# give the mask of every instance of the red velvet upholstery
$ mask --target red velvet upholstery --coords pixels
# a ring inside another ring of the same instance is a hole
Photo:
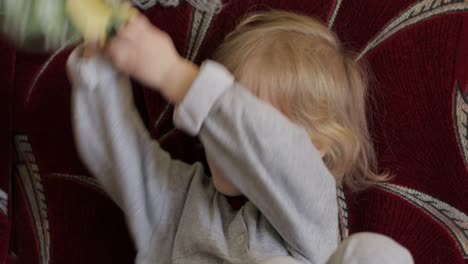
[[[373,73],[373,99],[370,103],[369,119],[381,166],[397,176],[392,182],[358,194],[346,193],[346,199],[340,199],[342,235],[363,231],[373,231],[389,235],[410,249],[417,263],[464,263],[468,257],[467,211],[468,205],[466,201],[468,152],[467,134],[468,44],[468,1],[415,1],[379,1],[363,0],[333,1],[269,0],[235,0],[226,4],[224,10],[214,17],[195,11],[187,4],[167,9],[155,7],[145,13],[152,21],[171,35],[180,53],[198,62],[207,58],[240,17],[248,12],[272,8],[293,10],[318,17],[333,28],[347,47],[353,50],[368,62]],[[0,72],[0,181],[0,189],[8,191],[12,181],[8,215],[0,214],[0,263],[37,263],[131,263],[135,253],[120,211],[106,196],[78,159],[72,137],[70,118],[70,87],[66,78],[64,65],[70,49],[51,54],[20,54],[5,45],[0,45],[2,58],[7,58]],[[172,109],[158,94],[135,85],[135,101],[153,137],[176,157],[190,162],[203,159],[203,152],[197,141],[172,128]],[[12,170],[12,143],[14,141],[17,156],[16,169]]]
[[[10,220],[8,216],[8,206],[7,201],[10,194],[10,176],[12,172],[12,116],[12,106],[13,88],[12,83],[14,72],[15,53],[13,48],[2,41],[0,41],[0,52],[4,58],[0,73],[0,264],[6,261],[8,246],[8,241],[10,230]]]

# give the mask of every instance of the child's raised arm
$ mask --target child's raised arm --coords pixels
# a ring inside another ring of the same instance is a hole
[[[198,67],[181,57],[178,53],[169,35],[165,32],[152,25],[143,15],[138,14],[130,20],[128,24],[121,28],[118,33],[112,40],[107,49],[109,56],[117,68],[135,78],[149,87],[162,93],[170,102],[175,103],[180,102],[198,73]]]
[[[197,170],[202,170],[202,165],[189,165],[178,161],[172,160],[169,154],[162,150],[157,142],[152,140],[143,124],[133,103],[130,81],[126,75],[118,73],[106,58],[100,54],[89,58],[81,58],[81,51],[78,47],[71,55],[67,63],[69,76],[73,86],[72,103],[74,132],[80,156],[89,169],[103,186],[105,190],[124,212],[140,255],[150,246],[149,241],[155,228],[161,221],[177,221],[171,217],[177,214],[174,210],[181,209],[190,180]]]
[[[289,252],[298,259],[304,258],[313,263],[324,263],[338,245],[338,215],[335,180],[322,160],[321,154],[313,145],[306,130],[294,124],[273,107],[257,98],[244,88],[235,83],[232,76],[220,65],[212,62],[206,62],[194,83],[182,102],[177,105],[174,119],[177,126],[194,135],[199,134],[207,154],[219,172],[238,188],[262,213],[270,222],[287,243]]]

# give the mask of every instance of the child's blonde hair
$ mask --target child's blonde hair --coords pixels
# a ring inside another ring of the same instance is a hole
[[[365,111],[367,87],[366,76],[360,66],[342,47],[334,34],[319,22],[309,17],[283,11],[268,11],[249,16],[243,20],[214,53],[214,59],[226,66],[242,84],[249,88],[255,95],[271,103],[291,120],[307,129],[313,142],[324,155],[324,161],[339,183],[344,182],[351,190],[361,190],[373,184],[388,179],[387,175],[379,175],[373,171],[376,167],[376,159],[367,126]]]

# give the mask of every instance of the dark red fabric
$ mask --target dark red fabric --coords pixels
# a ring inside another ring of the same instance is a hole
[[[468,14],[464,13],[463,15],[459,15],[464,18],[463,19],[460,30],[458,46],[456,55],[455,56],[456,60],[455,65],[455,78],[460,81],[460,86],[465,94],[468,90],[468,49],[466,43],[468,43]]]
[[[374,188],[353,197],[347,196],[350,201],[349,205],[350,225],[352,233],[363,232],[374,232],[386,235],[394,239],[407,248],[412,253],[415,263],[431,263],[435,264],[456,263],[463,264],[464,260],[458,247],[442,226],[420,209],[408,203],[399,197]]]
[[[10,197],[10,179],[12,171],[12,142],[11,138],[12,134],[12,110],[13,86],[12,86],[14,74],[15,52],[14,48],[9,45],[2,40],[0,40],[0,53],[3,58],[0,68],[0,189]],[[8,245],[10,237],[10,214],[4,214],[0,211],[0,263],[4,263],[6,260],[8,249]]]
[[[350,0],[348,1],[343,1],[335,19],[332,29],[337,33],[340,39],[347,48],[356,51],[358,51],[364,47],[368,41],[383,29],[383,26],[396,17],[400,13],[418,1],[413,0],[374,1],[360,0]]]
[[[126,230],[124,220],[120,211],[109,199],[103,191],[91,185],[68,178],[64,175],[53,173],[42,176],[45,193],[47,194],[46,203],[48,215],[49,231],[51,244],[50,249],[50,263],[68,263],[72,264],[93,263],[133,263],[135,252],[130,237]],[[15,193],[14,207],[15,211],[13,221],[12,234],[13,238],[9,246],[13,263],[25,263],[29,264],[40,263],[39,236],[33,221],[26,193],[17,174],[14,187]]]
[[[34,66],[34,73],[27,72],[32,66],[23,66],[23,63],[27,65],[30,55],[24,54],[18,55],[18,69],[23,69],[25,72],[17,72],[19,75],[16,82],[16,105],[15,128],[17,133],[27,132],[34,149],[37,161],[40,167],[42,172],[66,172],[71,174],[88,175],[87,171],[80,162],[75,148],[72,133],[70,118],[71,114],[70,109],[70,86],[66,76],[65,62],[70,49],[62,52],[49,61],[41,56],[34,57],[37,61]]]
[[[0,217],[0,239],[1,237],[0,244],[0,263],[4,263],[5,262],[8,255],[8,251],[10,240],[10,220],[8,216],[2,215]]]
[[[424,23],[401,32],[367,57],[375,75],[375,108],[370,115],[373,119],[373,130],[378,148],[381,165],[397,175],[395,183],[416,189],[444,201],[467,213],[468,205],[466,201],[466,188],[459,188],[467,185],[467,173],[463,158],[460,154],[453,123],[453,100],[454,82],[458,80],[467,82],[468,73],[455,75],[457,70],[454,63],[458,58],[457,51],[460,39],[463,20],[463,15],[451,15],[428,20]]]
[[[103,191],[84,183],[66,178],[58,174],[44,175],[45,184],[44,188],[48,195],[47,202],[50,228],[51,250],[51,259],[56,263],[68,263],[72,264],[91,263],[130,263],[134,261],[135,253],[130,237],[126,230],[124,220],[120,210],[111,201]]]
[[[37,240],[37,233],[35,229],[28,201],[22,185],[21,184],[16,173],[15,172],[12,190],[14,197],[12,203],[14,210],[12,217],[12,223],[11,240],[9,246],[11,257],[16,263],[22,263],[39,264],[40,257],[39,244]]]

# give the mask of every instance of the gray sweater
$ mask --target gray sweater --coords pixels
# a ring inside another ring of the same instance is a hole
[[[79,153],[82,159],[110,196],[123,211],[138,252],[136,263],[256,263],[272,256],[290,256],[304,263],[324,263],[338,245],[338,224],[335,180],[322,161],[320,153],[311,142],[306,131],[290,121],[272,106],[258,99],[236,83],[231,75],[221,65],[207,61],[185,98],[176,108],[173,121],[177,127],[190,134],[199,136],[206,150],[221,173],[250,200],[239,210],[232,209],[224,196],[216,190],[200,163],[190,165],[173,159],[147,132],[133,104],[130,81],[128,77],[116,71],[104,57],[99,56],[84,60],[78,48],[70,56],[67,64],[69,76],[73,86],[72,102],[74,130]]]

